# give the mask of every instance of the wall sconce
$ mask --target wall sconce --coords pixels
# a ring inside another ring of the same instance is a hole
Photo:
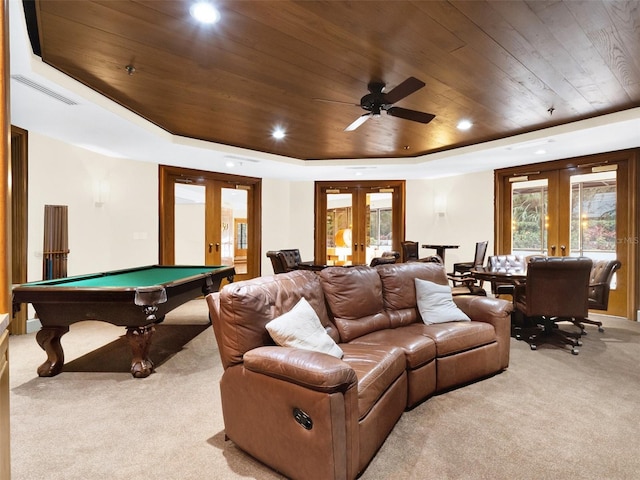
[[[438,216],[442,217],[445,216],[447,204],[447,200],[445,196],[441,195],[434,197],[434,213]]]
[[[108,201],[110,190],[110,186],[108,181],[103,180],[98,182],[94,186],[94,202],[96,207],[101,207]]]

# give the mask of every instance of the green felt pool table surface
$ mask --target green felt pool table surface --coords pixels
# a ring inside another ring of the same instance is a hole
[[[37,370],[40,376],[53,376],[61,371],[64,358],[59,338],[68,331],[71,324],[86,320],[96,320],[126,327],[134,357],[132,372],[136,377],[144,377],[151,373],[154,364],[147,357],[154,324],[160,323],[168,312],[192,299],[217,291],[225,278],[231,282],[236,271],[230,266],[165,266],[153,265],[28,283],[14,286],[13,291],[14,312],[19,310],[21,304],[32,303],[42,326],[36,337],[39,344],[47,352],[48,360]]]
[[[225,269],[228,267],[208,266],[162,266],[154,265],[129,269],[91,274],[48,280],[32,282],[20,285],[24,287],[63,287],[86,288],[134,288],[167,284],[221,269]]]

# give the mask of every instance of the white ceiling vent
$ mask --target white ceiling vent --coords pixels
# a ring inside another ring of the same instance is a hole
[[[32,88],[50,97],[55,99],[68,105],[77,105],[79,103],[62,95],[38,83],[22,75],[17,74],[15,75],[11,75],[11,79],[12,79],[24,85]]]

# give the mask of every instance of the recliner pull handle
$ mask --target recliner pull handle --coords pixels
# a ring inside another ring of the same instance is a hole
[[[297,423],[307,430],[311,430],[313,427],[313,422],[310,416],[299,408],[293,408],[293,416]]]

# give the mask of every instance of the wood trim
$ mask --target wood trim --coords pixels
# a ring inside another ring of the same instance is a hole
[[[28,253],[27,249],[28,229],[28,131],[11,125],[11,180],[12,184],[11,199],[11,239],[12,251],[11,255],[12,263],[12,284],[26,283],[27,279],[27,269]],[[23,305],[21,309],[14,315],[10,328],[10,334],[27,334],[26,324],[27,318],[27,306]]]
[[[10,420],[9,350],[8,333],[6,324],[12,310],[11,299],[11,200],[10,177],[10,124],[9,87],[10,83],[9,74],[9,36],[8,1],[4,0],[0,5],[0,31],[2,42],[0,49],[0,131],[2,132],[0,144],[0,196],[2,208],[0,208],[0,261],[0,436],[0,479],[7,480],[11,477]]]
[[[9,47],[8,6],[5,0],[0,10],[0,27],[2,35],[2,44],[0,48],[0,76],[2,80],[0,84],[0,102],[2,109],[0,116],[0,132],[2,132],[0,144],[0,199],[2,199],[2,208],[0,208],[0,262],[0,313],[11,312],[11,200],[10,179],[10,123],[9,90],[10,81],[9,76]]]
[[[326,217],[327,205],[326,196],[323,192],[327,189],[337,189],[352,193],[360,191],[369,191],[373,189],[393,188],[394,192],[392,196],[393,221],[393,240],[392,249],[401,252],[401,243],[405,238],[406,214],[406,182],[402,180],[372,180],[370,181],[316,181],[314,188],[314,263],[325,263],[327,247],[326,242]],[[354,228],[354,240],[364,233]],[[358,200],[354,199],[354,208],[358,208]]]
[[[198,183],[214,182],[223,185],[244,185],[249,187],[247,216],[249,220],[248,244],[249,248],[247,259],[248,274],[243,278],[252,278],[260,275],[261,269],[261,219],[262,182],[260,178],[241,176],[162,165],[159,165],[159,264],[171,265],[175,260],[174,255],[175,237],[174,239],[175,223],[174,204],[175,200],[173,184],[180,178],[198,179]],[[212,222],[219,224],[219,214],[213,213]]]

